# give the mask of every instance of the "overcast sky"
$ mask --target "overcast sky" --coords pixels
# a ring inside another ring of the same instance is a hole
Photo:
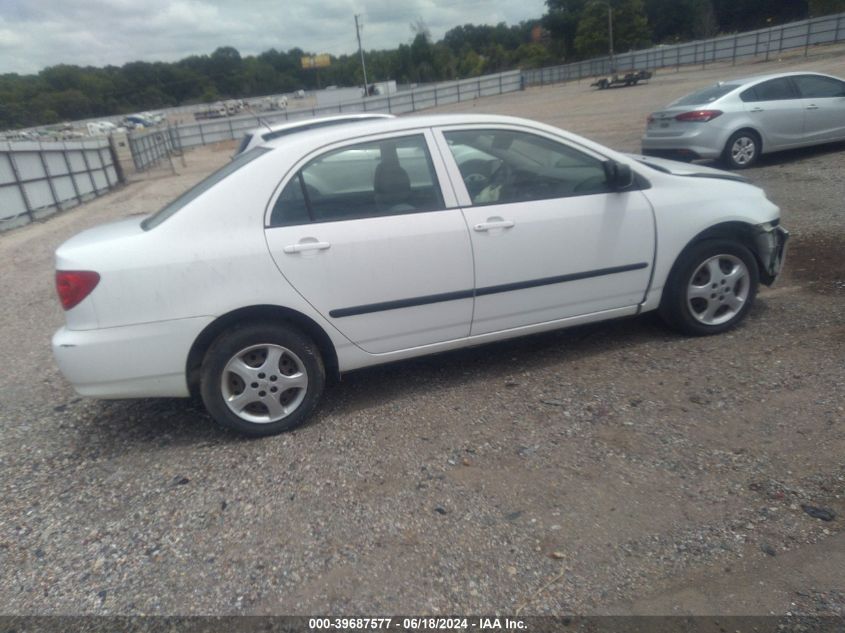
[[[130,61],[174,61],[191,54],[209,54],[219,46],[235,46],[243,55],[259,53],[270,48],[282,50],[298,47],[308,51],[338,54],[355,52],[357,47],[353,15],[362,14],[364,27],[362,34],[365,49],[393,48],[412,39],[410,24],[422,18],[436,41],[451,27],[464,24],[495,24],[501,21],[511,24],[541,16],[546,9],[542,0],[124,0],[0,0],[0,72],[34,73],[46,66],[62,63],[99,66],[123,64]]]

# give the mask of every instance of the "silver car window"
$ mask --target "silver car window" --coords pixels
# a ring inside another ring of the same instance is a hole
[[[671,104],[673,106],[706,105],[718,99],[732,91],[738,88],[740,84],[732,83],[720,83],[706,88],[682,97]]]
[[[740,94],[742,101],[747,102],[786,100],[799,98],[790,79],[786,77],[772,79],[756,85]]]
[[[845,82],[833,78],[814,75],[802,75],[793,78],[803,98],[826,98],[841,97],[845,96]]]

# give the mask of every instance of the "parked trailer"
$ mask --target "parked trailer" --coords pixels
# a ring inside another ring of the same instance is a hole
[[[601,90],[613,87],[625,87],[635,85],[641,81],[647,81],[652,77],[653,73],[647,70],[629,72],[623,75],[615,72],[613,75],[599,78],[590,85]]]

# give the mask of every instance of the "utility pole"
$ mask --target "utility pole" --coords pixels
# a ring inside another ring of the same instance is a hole
[[[609,41],[609,47],[610,67],[611,73],[615,72],[614,52],[613,45],[613,35],[612,12],[612,8],[609,2],[608,5],[608,19]]]
[[[368,96],[368,82],[366,70],[364,54],[361,42],[359,18],[360,14],[355,14],[354,18],[355,18],[356,33],[360,57],[362,66],[364,82],[364,91],[363,93],[364,97]]]

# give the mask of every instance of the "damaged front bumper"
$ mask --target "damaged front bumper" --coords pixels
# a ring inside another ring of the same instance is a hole
[[[775,280],[781,271],[784,263],[786,251],[786,244],[789,238],[789,232],[780,225],[778,221],[761,224],[756,227],[755,241],[758,255],[762,268],[760,272],[761,281],[767,285],[771,285]]]

